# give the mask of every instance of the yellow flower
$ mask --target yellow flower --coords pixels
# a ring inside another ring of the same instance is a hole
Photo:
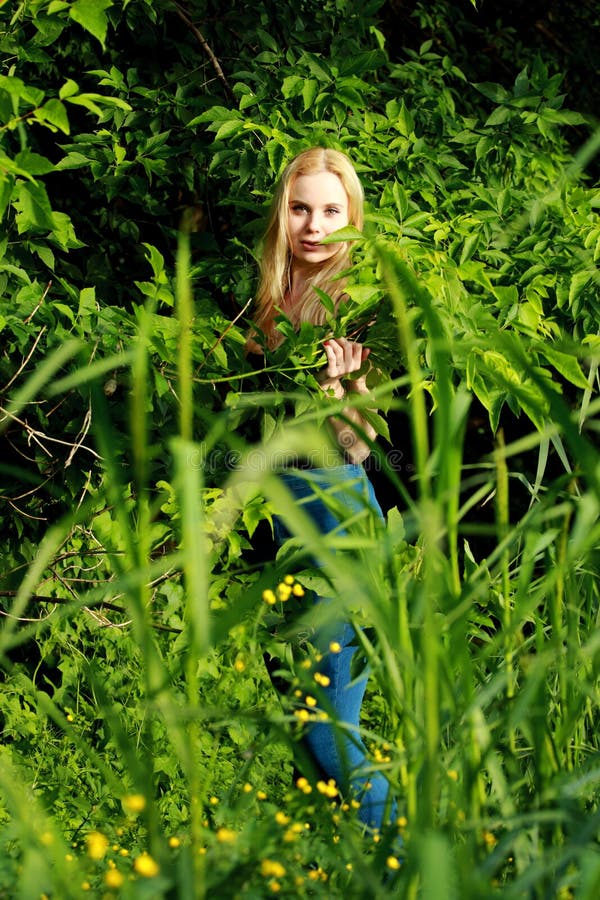
[[[292,590],[288,584],[281,582],[277,587],[277,591],[279,598],[282,602],[286,602],[289,598],[291,594]]]
[[[258,790],[256,795],[258,800],[266,800],[267,798],[267,794],[266,792],[262,790]]]
[[[105,875],[105,883],[107,887],[117,889],[121,887],[124,881],[124,875],[115,868],[107,871]]]
[[[303,597],[305,593],[305,592],[302,586],[298,583],[296,583],[295,585],[294,583],[292,590],[292,594],[296,597]]]
[[[458,781],[458,772],[453,769],[449,769],[447,773],[448,777],[455,782]]]
[[[234,663],[234,669],[239,673],[243,672],[245,670],[246,666],[245,662],[240,658],[238,658]]]
[[[314,675],[314,680],[320,685],[324,687],[329,686],[331,682],[329,677],[317,671]]]
[[[275,821],[280,825],[286,825],[290,822],[290,817],[281,811],[277,811],[275,815]]]
[[[305,722],[310,719],[310,715],[308,711],[304,709],[300,709],[295,711],[294,715],[301,721]]]
[[[211,796],[209,800],[209,803],[213,806],[214,806],[218,805],[219,801],[219,799],[215,796]]]
[[[330,652],[336,654],[341,652],[342,648],[341,644],[336,641],[334,641],[330,643],[329,648]]]
[[[484,831],[482,835],[484,841],[488,847],[492,848],[496,845],[497,841],[496,836],[492,832],[488,831]]]
[[[402,816],[397,819],[397,823],[396,823],[399,828],[404,828],[407,826],[408,822],[407,818],[403,816]]]
[[[282,864],[276,861],[268,859],[264,859],[261,863],[261,875],[264,877],[268,877],[281,878],[285,876],[286,870]]]
[[[139,857],[137,857],[134,863],[134,869],[141,876],[149,878],[155,877],[159,873],[160,869],[156,862],[147,852],[143,852]]]
[[[170,847],[174,849],[178,848],[181,844],[181,840],[176,836],[171,836],[168,842]]]
[[[122,798],[122,805],[125,812],[133,815],[141,813],[145,809],[146,801],[144,795],[138,793],[126,796]]]
[[[317,704],[317,700],[313,697],[309,695],[307,695],[305,699],[305,702],[307,706],[314,708]]]
[[[268,883],[269,888],[273,893],[277,893],[281,890],[281,886],[279,882],[277,880],[273,879]]]
[[[273,591],[269,589],[263,591],[262,597],[263,601],[269,605],[273,605],[276,603],[276,599],[275,595]]]
[[[317,788],[320,793],[330,798],[334,798],[338,795],[338,791],[334,779],[329,779],[327,783],[322,780],[317,782]]]
[[[401,863],[396,856],[388,856],[387,861],[386,859],[386,864],[388,868],[395,871],[401,868]]]
[[[293,576],[289,574],[285,576],[283,580],[285,584],[290,586],[293,585],[295,580]]]
[[[216,833],[217,840],[222,843],[232,843],[236,841],[237,836],[236,832],[228,828],[224,827],[220,827]]]
[[[312,793],[312,788],[308,781],[305,777],[299,777],[296,782],[296,785],[303,793],[308,794]]]
[[[252,792],[253,788],[251,784],[248,782],[246,782],[243,787],[243,791],[244,793],[248,793]]]
[[[95,831],[88,834],[87,839],[87,851],[90,858],[97,861],[103,859],[108,848],[108,838],[99,832]]]

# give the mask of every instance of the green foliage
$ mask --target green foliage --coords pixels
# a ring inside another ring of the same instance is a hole
[[[599,143],[596,134],[572,157],[572,129],[587,135],[588,123],[564,107],[559,79],[540,58],[531,58],[512,84],[469,83],[458,60],[430,40],[392,60],[378,18],[382,4],[327,3],[184,6],[162,0],[111,2],[38,0],[0,11],[6,69],[0,78],[0,352],[3,569],[0,818],[0,895],[81,897],[82,884],[101,897],[301,896],[435,896],[442,878],[447,897],[596,896],[597,853],[598,525],[597,435],[599,195],[584,170]],[[258,241],[275,178],[295,151],[316,143],[345,149],[356,163],[368,198],[365,230],[336,236],[354,242],[347,300],[325,327],[278,325],[287,340],[259,372],[244,352]],[[324,420],[343,409],[316,386],[324,338],[332,333],[360,339],[371,348],[370,388],[379,408],[411,431],[411,469],[395,470],[385,418],[372,418],[383,439],[372,454],[388,479],[388,525],[379,532],[358,523],[347,539],[322,540],[270,474],[268,462],[298,450],[326,450]],[[325,784],[289,787],[302,730],[315,714],[309,589],[322,589],[324,578],[334,600],[324,615],[351,615],[373,675],[363,726],[375,765],[387,773],[398,795],[405,857],[399,869],[395,825],[374,841],[364,839],[350,805],[333,806]],[[258,566],[251,546],[277,508],[286,511],[295,537],[274,562]],[[279,658],[290,700],[275,697],[262,656]],[[307,590],[290,602],[279,587],[289,573]],[[298,543],[324,563],[318,572],[297,557]],[[474,428],[485,435],[486,454],[473,445]]]

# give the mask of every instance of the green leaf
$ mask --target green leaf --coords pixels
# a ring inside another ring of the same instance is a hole
[[[20,182],[16,187],[16,199],[12,202],[17,211],[16,218],[18,233],[22,234],[32,228],[39,228],[45,230],[53,230],[55,223],[52,210],[44,185],[37,183]]]
[[[40,121],[47,123],[53,128],[59,129],[66,134],[70,134],[70,128],[66,109],[63,103],[57,99],[51,99],[41,107],[34,110],[34,116]]]
[[[19,168],[33,176],[43,175],[54,170],[53,164],[46,158],[28,150],[18,153],[15,157],[15,162]]]
[[[321,244],[327,244],[345,241],[358,241],[364,239],[364,236],[362,232],[354,226],[348,225],[333,232],[321,240]]]
[[[282,94],[285,99],[296,96],[301,93],[304,83],[304,79],[297,75],[291,75],[284,78],[281,90]]]
[[[576,357],[545,345],[539,347],[538,350],[559,373],[570,382],[576,386],[584,389],[588,389],[588,381],[584,374]]]
[[[70,17],[95,37],[97,38],[104,48],[108,24],[108,19],[106,15],[105,10],[112,5],[112,0],[76,0],[69,10]]]
[[[313,104],[319,90],[319,86],[317,81],[313,79],[308,79],[304,81],[302,93],[305,111],[312,107]]]
[[[77,83],[72,79],[68,79],[65,83],[61,88],[59,92],[59,96],[60,100],[71,97],[79,91],[79,87]]]

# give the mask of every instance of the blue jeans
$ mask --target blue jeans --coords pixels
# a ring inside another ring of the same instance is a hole
[[[358,814],[361,821],[370,828],[381,828],[390,789],[389,781],[380,773],[364,773],[370,766],[364,744],[358,734],[361,707],[367,683],[367,674],[353,681],[351,671],[352,659],[357,649],[354,630],[348,622],[342,621],[316,632],[313,644],[324,654],[318,670],[329,678],[329,685],[323,689],[332,721],[313,724],[304,738],[311,754],[326,777],[334,779],[343,792],[349,792],[360,804]],[[342,527],[345,518],[367,508],[383,520],[383,516],[372,486],[362,466],[349,463],[338,467],[283,472],[280,477],[322,534],[327,534],[335,530],[337,535],[346,533]],[[333,512],[322,498],[315,495],[313,485],[334,498],[336,506],[343,504],[345,517]],[[275,539],[281,545],[290,535],[280,518],[275,517]],[[329,646],[334,640],[343,648],[337,653],[329,652]],[[336,720],[349,727],[336,727]],[[316,603],[327,599],[316,597]]]

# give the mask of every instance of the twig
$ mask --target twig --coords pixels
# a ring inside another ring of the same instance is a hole
[[[250,298],[241,310],[228,325],[212,347],[208,351],[202,363],[197,368],[195,374],[197,375],[204,367],[212,354],[224,339],[229,331],[237,322],[241,318],[252,301],[253,298]]]
[[[217,58],[203,35],[196,25],[192,22],[186,10],[178,3],[175,2],[173,4],[178,15],[190,30],[209,58],[217,74],[225,89],[227,95],[230,99],[234,99],[234,95],[220,64]]]
[[[75,602],[69,599],[34,594],[29,596],[29,600],[38,603],[49,603],[55,605],[66,605]],[[153,622],[151,624],[154,629],[176,634],[180,634],[182,630],[178,628],[168,626]],[[112,611],[124,614],[127,611],[122,607],[108,601],[101,601],[101,606]],[[0,597],[15,598],[18,592],[14,590],[0,590]],[[43,621],[40,619],[27,619],[19,617],[19,621]],[[10,613],[0,610],[0,614],[10,618]],[[91,612],[90,607],[83,607],[86,611]],[[98,615],[94,617],[98,619]]]

